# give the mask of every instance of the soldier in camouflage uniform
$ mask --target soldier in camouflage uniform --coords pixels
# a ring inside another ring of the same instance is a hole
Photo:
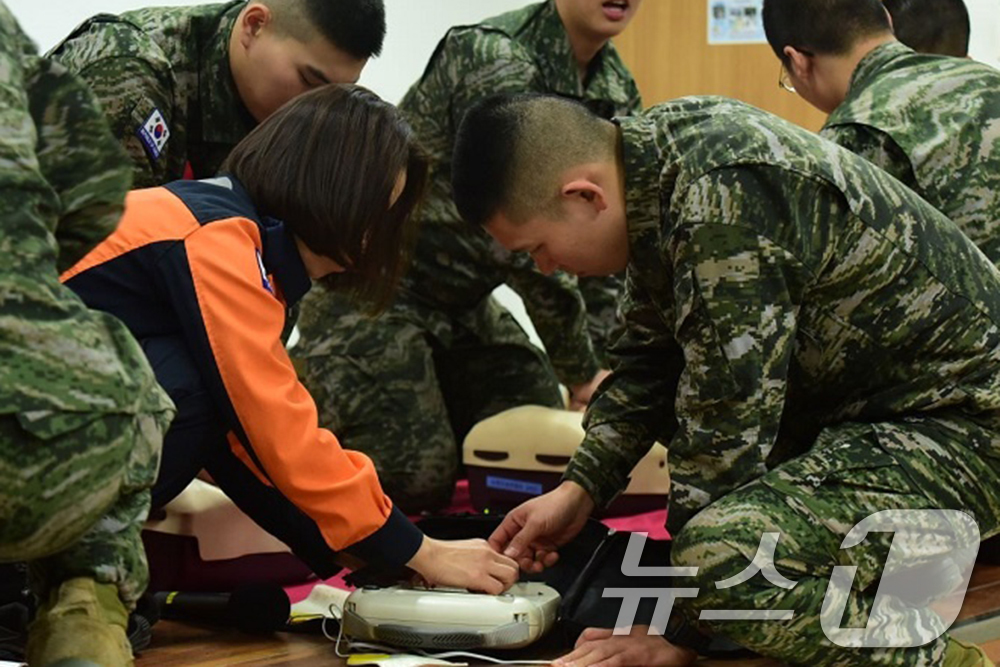
[[[820,134],[874,163],[919,193],[960,227],[994,263],[1000,262],[1000,71],[972,60],[919,54],[896,40],[881,0],[765,0],[764,23],[768,38],[796,91],[817,108],[831,114]],[[936,13],[925,20],[941,21]]]
[[[842,627],[864,627],[891,536],[876,536],[847,552],[839,547],[850,527],[881,509],[965,510],[976,519],[983,538],[1000,532],[1000,273],[956,226],[907,188],[852,153],[760,110],[724,98],[688,98],[658,106],[638,118],[607,123],[560,99],[525,97],[493,99],[467,116],[456,143],[455,200],[465,219],[483,224],[507,249],[530,249],[540,266],[557,265],[588,274],[628,269],[623,309],[626,331],[612,350],[614,372],[588,408],[585,439],[556,491],[516,508],[490,540],[533,570],[553,563],[553,550],[573,536],[593,508],[604,506],[626,487],[631,469],[655,441],[669,443],[672,490],[668,526],[674,536],[673,564],[698,568],[699,598],[679,601],[688,622],[781,661],[798,665],[981,665],[982,654],[943,637],[914,649],[844,649],[826,639],[818,616],[832,568],[846,560],[859,569]],[[657,637],[610,637],[586,634],[570,660],[579,667],[616,653],[625,665],[685,665],[694,655]],[[715,583],[740,574],[753,561],[764,532],[780,533],[775,558],[777,572],[796,583],[790,591],[760,581],[717,590]],[[792,622],[698,620],[705,610],[795,610]],[[540,168],[537,156],[563,155]],[[917,622],[932,622],[926,609]]]
[[[233,147],[257,124],[294,96],[327,82],[354,83],[369,58],[380,53],[385,31],[383,0],[236,0],[223,4],[141,9],[115,16],[102,13],[86,21],[49,54],[85,80],[99,97],[113,132],[125,146],[135,166],[135,187],[150,187],[187,177],[212,178]]]
[[[147,579],[146,563],[139,532],[149,510],[149,491],[156,474],[162,437],[174,410],[171,402],[157,384],[140,348],[119,320],[88,310],[74,294],[59,284],[57,271],[74,263],[115,229],[131,179],[128,163],[109,131],[97,103],[85,85],[57,64],[40,59],[6,7],[0,3],[0,240],[5,253],[0,279],[0,341],[4,359],[0,373],[0,561],[29,560],[34,584],[43,603],[29,640],[29,658],[34,666],[73,656],[122,665],[131,658],[124,632],[127,610],[144,590]]]
[[[631,114],[642,108],[637,86],[608,39],[622,30],[638,8],[639,0],[623,3],[624,8],[604,8],[599,0],[549,0],[469,26],[453,28],[439,44],[421,80],[404,96],[401,106],[433,160],[430,193],[419,217],[422,225],[413,265],[393,306],[375,321],[333,293],[315,290],[302,302],[301,340],[295,351],[304,369],[304,380],[320,406],[321,421],[341,435],[346,445],[372,456],[387,490],[399,505],[413,512],[438,508],[449,502],[459,466],[458,444],[477,421],[525,403],[563,408],[559,380],[570,387],[573,397],[584,406],[602,374],[603,352],[615,323],[620,281],[616,278],[595,278],[580,285],[569,275],[542,276],[526,258],[506,253],[483,232],[463,224],[450,196],[451,149],[459,121],[472,103],[498,91],[541,91],[580,100],[602,115]],[[505,282],[520,294],[547,350],[547,356],[534,346],[510,314],[491,296],[494,289]]]

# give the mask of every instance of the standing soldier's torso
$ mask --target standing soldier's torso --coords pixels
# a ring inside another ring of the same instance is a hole
[[[422,208],[420,241],[405,288],[425,298],[464,308],[479,301],[504,280],[504,268],[512,257],[480,231],[462,222],[451,196],[451,160],[455,136],[464,113],[477,101],[499,93],[531,92],[556,94],[579,100],[603,116],[629,115],[641,111],[641,99],[634,80],[611,43],[597,55],[585,80],[581,80],[568,37],[552,0],[491,18],[477,25],[455,27],[441,40],[421,79],[409,90],[400,105],[433,161],[428,198]]]
[[[84,78],[100,97],[113,132],[119,137],[137,165],[137,185],[145,188],[189,176],[200,178],[215,175],[231,148],[256,125],[238,96],[229,66],[228,53],[229,35],[244,2],[237,0],[226,4],[140,9],[117,16],[99,15],[88,20],[52,51],[50,55]]]
[[[862,60],[854,74],[847,99],[830,115],[822,134],[865,156],[864,143],[880,140],[888,142],[884,150],[897,154],[888,170],[955,222],[995,263],[1000,261],[1000,72],[988,66],[966,59],[919,54],[896,41],[876,48]]]

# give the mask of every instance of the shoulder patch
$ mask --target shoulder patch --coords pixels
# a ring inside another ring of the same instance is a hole
[[[170,131],[162,114],[158,108],[154,108],[143,124],[136,129],[136,133],[145,146],[152,159],[157,160],[160,156],[170,135]]]
[[[261,275],[262,285],[269,293],[274,294],[274,290],[267,275],[267,272],[262,260],[262,256],[259,250],[255,249],[257,262]]]

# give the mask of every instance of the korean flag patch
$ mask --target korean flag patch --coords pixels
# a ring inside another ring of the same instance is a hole
[[[256,249],[256,257],[261,276],[263,288],[273,295],[274,294],[274,290],[269,279],[268,278],[266,269],[264,265],[260,251]]]
[[[165,145],[170,135],[170,131],[164,118],[159,109],[155,108],[143,124],[137,129],[136,133],[145,146],[152,159],[157,160],[162,153]]]

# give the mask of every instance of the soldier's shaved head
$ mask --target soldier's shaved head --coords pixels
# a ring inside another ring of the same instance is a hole
[[[309,41],[318,33],[337,48],[359,59],[365,59],[380,55],[386,31],[385,10],[383,0],[253,0],[268,7],[273,14],[276,29],[300,41]]]
[[[494,96],[479,103],[466,115],[457,134],[452,172],[455,201],[462,218],[473,225],[486,225],[496,213],[501,212],[513,221],[524,221],[533,213],[549,211],[559,203],[560,177],[567,169],[584,164],[615,160],[617,129],[612,123],[599,117],[577,102],[551,95],[522,94],[511,96]]]
[[[860,41],[873,36],[891,32],[888,15],[881,0],[765,0],[763,7],[763,22],[767,39],[774,51],[783,62],[787,59],[783,49],[790,46],[804,52],[822,55],[842,55],[848,52]]]
[[[764,0],[762,16],[767,40],[784,67],[782,77],[787,76],[791,87],[805,100],[821,111],[831,113],[843,102],[850,87],[851,77],[861,60],[874,49],[884,44],[895,41],[888,13],[880,0]]]

